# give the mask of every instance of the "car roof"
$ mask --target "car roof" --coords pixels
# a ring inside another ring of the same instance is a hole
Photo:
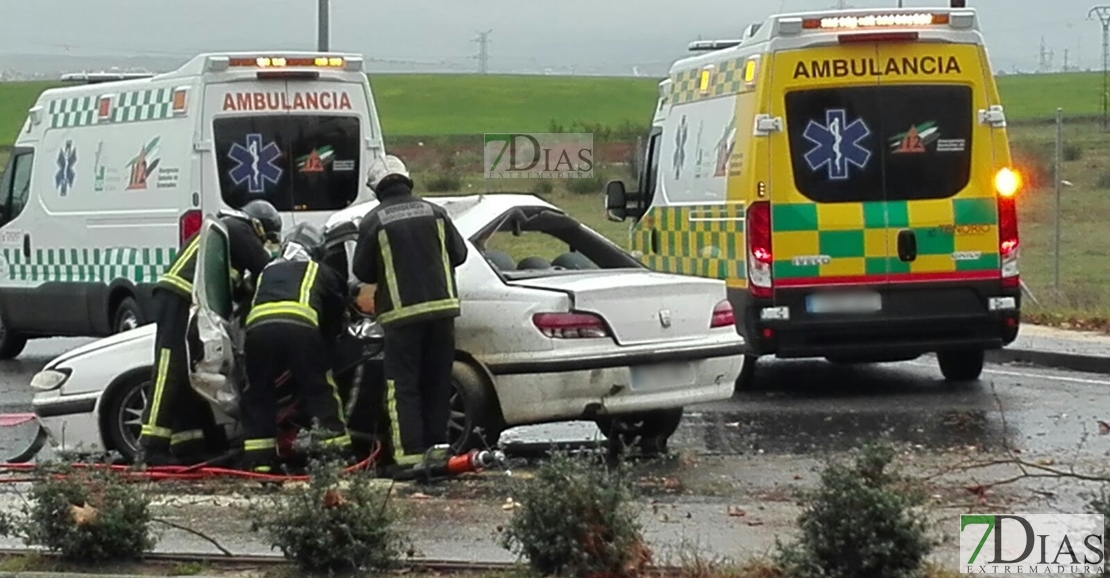
[[[423,199],[443,207],[447,212],[462,236],[468,238],[475,234],[496,217],[515,207],[541,207],[553,209],[562,212],[559,208],[534,195],[509,193],[452,196],[428,196]],[[377,199],[353,205],[335,213],[329,218],[325,226],[328,230],[342,222],[358,222],[371,210],[378,205]]]

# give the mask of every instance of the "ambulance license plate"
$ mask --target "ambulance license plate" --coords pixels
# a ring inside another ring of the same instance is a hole
[[[634,366],[630,368],[631,374],[631,390],[635,392],[660,391],[694,386],[694,370],[691,363],[669,363],[643,366]]]
[[[836,293],[808,295],[806,299],[807,313],[868,313],[882,311],[881,294],[873,292],[862,292],[860,293]]]

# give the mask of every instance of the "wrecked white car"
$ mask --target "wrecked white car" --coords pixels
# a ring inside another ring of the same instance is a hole
[[[604,434],[649,450],[662,449],[679,424],[684,406],[729,398],[743,365],[742,346],[722,281],[652,272],[620,248],[550,204],[532,195],[496,195],[428,198],[445,208],[468,243],[469,258],[457,271],[462,313],[456,322],[456,360],[452,382],[452,415],[447,426],[454,450],[496,444],[501,432],[515,426],[577,420],[594,420]],[[141,411],[150,379],[155,327],[148,325],[91,343],[54,359],[34,379],[34,412],[55,446],[70,450],[95,452],[113,450],[130,459],[136,454]],[[380,376],[380,335],[354,315],[348,336],[361,356],[354,370],[345,373],[344,391],[375,390]],[[210,328],[201,354],[206,377],[194,374],[194,386],[217,374],[208,395],[235,439],[234,403],[219,399],[220,376],[235,376],[237,361],[224,349],[234,349],[233,342],[212,341]],[[377,204],[373,200],[333,214],[326,227],[331,265],[349,273],[359,220]],[[375,426],[350,398],[351,429],[373,435]],[[201,300],[201,325],[205,324],[203,312],[216,307]]]

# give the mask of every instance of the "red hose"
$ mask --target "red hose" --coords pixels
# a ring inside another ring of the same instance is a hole
[[[76,463],[71,466],[80,469],[106,469],[123,473],[126,477],[154,481],[196,481],[220,477],[235,477],[263,481],[285,482],[294,481],[310,481],[310,475],[291,475],[269,474],[215,467],[173,466],[153,466],[141,471],[130,470],[129,466]],[[366,459],[343,470],[345,474],[368,468],[379,456],[381,449],[381,442],[375,442],[374,449]],[[0,464],[0,472],[34,471],[38,466],[34,464]],[[0,478],[0,483],[16,483],[34,481],[34,478]]]

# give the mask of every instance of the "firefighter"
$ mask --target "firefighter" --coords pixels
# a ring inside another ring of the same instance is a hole
[[[148,465],[192,464],[203,461],[205,453],[222,451],[227,442],[224,432],[215,422],[211,407],[191,388],[187,360],[187,334],[200,234],[195,234],[168,269],[161,277],[154,288],[154,307],[156,311],[156,340],[151,394],[143,410],[141,434],[139,440],[144,462]],[[282,220],[277,210],[268,201],[256,200],[246,204],[238,211],[220,212],[220,221],[228,231],[230,264],[237,291],[242,292],[245,273],[256,279],[270,259],[267,243],[279,243]]]
[[[364,284],[356,302],[363,312],[375,314],[384,332],[384,375],[386,382],[385,403],[390,423],[393,469],[418,466],[427,450],[446,441],[449,412],[450,378],[455,352],[454,320],[461,313],[454,272],[467,258],[467,247],[444,208],[413,196],[413,183],[403,163],[395,157],[388,156],[371,168],[369,185],[381,202],[362,219],[353,261],[352,273]]]
[[[277,422],[280,378],[288,371],[291,378],[293,395],[324,433],[323,445],[347,453],[351,448],[351,438],[347,430],[343,406],[330,365],[331,351],[343,328],[349,292],[345,275],[323,263],[324,239],[320,232],[310,224],[300,223],[285,241],[282,255],[263,270],[246,323],[245,354],[248,385],[241,394],[240,413],[244,433],[243,458],[245,469],[261,472],[271,472],[277,457]]]

